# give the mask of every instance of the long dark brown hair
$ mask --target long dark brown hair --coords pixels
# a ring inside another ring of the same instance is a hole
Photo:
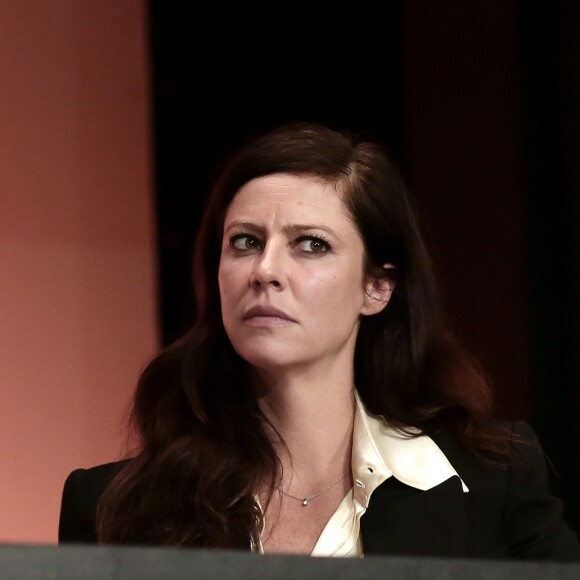
[[[106,491],[98,508],[98,538],[103,543],[142,543],[247,549],[258,538],[263,516],[254,498],[258,490],[272,490],[281,476],[280,462],[264,429],[266,419],[258,407],[247,363],[233,350],[222,324],[219,298],[218,273],[225,213],[236,192],[248,181],[261,176],[278,173],[313,176],[336,187],[364,241],[366,274],[393,277],[396,286],[388,306],[381,313],[361,319],[355,354],[355,383],[366,409],[404,430],[411,426],[429,435],[443,427],[451,431],[460,444],[480,455],[498,458],[504,450],[505,437],[488,422],[491,406],[490,388],[482,371],[454,337],[444,315],[432,265],[401,175],[380,146],[375,143],[313,124],[289,124],[248,143],[229,161],[214,186],[196,242],[193,273],[197,308],[197,320],[188,334],[157,356],[143,372],[136,391],[132,419],[141,441],[137,456],[125,463]],[[393,270],[382,269],[384,263],[394,264]]]

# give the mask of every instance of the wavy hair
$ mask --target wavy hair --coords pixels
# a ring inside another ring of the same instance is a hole
[[[287,124],[250,142],[230,159],[214,185],[195,244],[193,274],[197,311],[196,323],[186,336],[159,354],[141,375],[135,395],[132,420],[141,442],[137,456],[125,463],[102,497],[98,510],[98,538],[103,543],[140,543],[245,549],[258,540],[263,518],[254,496],[259,489],[271,493],[281,476],[281,465],[264,428],[266,419],[258,407],[247,363],[238,356],[227,338],[221,318],[218,272],[225,214],[232,199],[244,184],[263,175],[286,173],[314,177],[335,186],[364,241],[366,274],[394,277],[395,289],[388,305],[381,313],[361,319],[355,351],[355,384],[367,409],[403,430],[413,427],[428,435],[445,426],[462,445],[477,454],[495,459],[506,456],[506,437],[489,423],[491,396],[489,384],[479,366],[455,338],[445,317],[431,262],[400,172],[377,143],[315,124]],[[394,264],[394,270],[382,269],[384,263]]]

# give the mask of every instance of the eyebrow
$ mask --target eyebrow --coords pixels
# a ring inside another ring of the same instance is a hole
[[[282,231],[287,234],[295,234],[306,231],[313,230],[321,230],[338,239],[336,232],[329,227],[317,224],[290,224],[283,227]],[[237,221],[232,221],[223,232],[226,233],[230,230],[237,227],[264,235],[266,232],[266,228],[251,222]]]

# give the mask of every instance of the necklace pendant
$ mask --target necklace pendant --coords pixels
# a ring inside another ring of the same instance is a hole
[[[309,500],[305,498],[302,500],[302,504],[304,507],[308,506]]]

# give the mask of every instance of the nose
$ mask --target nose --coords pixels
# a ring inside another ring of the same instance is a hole
[[[284,288],[287,284],[288,262],[284,249],[283,244],[278,244],[272,241],[267,244],[260,254],[256,255],[256,259],[252,273],[250,282],[252,286],[259,288],[270,287],[280,290]]]

